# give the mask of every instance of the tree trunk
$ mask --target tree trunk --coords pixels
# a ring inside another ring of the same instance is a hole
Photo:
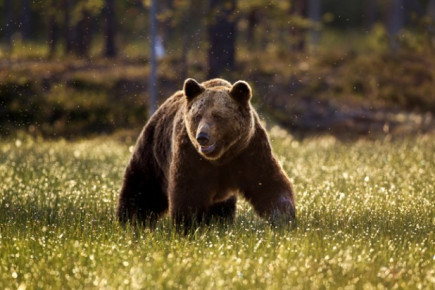
[[[65,54],[69,54],[73,52],[74,44],[74,31],[72,26],[71,25],[71,19],[70,12],[72,9],[71,0],[63,0],[62,5],[63,3],[64,21],[64,30],[65,50]]]
[[[253,43],[255,40],[255,31],[260,20],[259,13],[259,8],[256,7],[252,7],[248,13],[247,22],[248,22],[247,29],[247,39],[248,45],[253,45]]]
[[[14,28],[13,25],[13,12],[11,0],[5,0],[4,6],[5,12],[5,18],[4,24],[5,22],[4,28],[5,26],[4,38],[5,44],[10,48],[12,44],[12,37]]]
[[[389,37],[390,43],[390,47],[394,52],[399,48],[399,44],[397,40],[397,36],[400,31],[403,27],[404,21],[404,0],[390,0],[390,3],[388,13],[388,17],[387,30]]]
[[[220,77],[223,73],[229,73],[234,69],[235,61],[236,20],[234,14],[236,7],[236,0],[210,0],[210,6],[211,16],[209,20],[207,31],[209,44],[208,55],[208,78]]]
[[[30,27],[31,19],[31,1],[29,0],[22,0],[21,3],[21,29],[22,39],[27,41],[30,37],[31,33],[31,25]]]
[[[115,36],[116,32],[115,23],[115,17],[114,0],[105,0],[104,14],[105,16],[105,47],[104,56],[108,58],[112,58],[117,56],[117,50],[115,44]]]
[[[49,29],[48,33],[49,55],[50,58],[54,56],[55,54],[56,49],[59,37],[58,24],[56,21],[56,15],[52,12],[49,19],[48,28]]]
[[[292,50],[301,52],[305,50],[306,29],[302,27],[298,26],[297,21],[293,21],[298,18],[307,18],[307,6],[305,0],[291,0],[290,13],[291,17],[290,22],[290,33],[292,40],[291,39],[292,46]]]
[[[433,48],[435,45],[435,0],[429,0],[428,4],[427,5],[427,11],[426,13],[430,21],[427,28],[428,30],[428,35],[430,44]]]
[[[157,0],[151,0],[150,19],[150,33],[151,37],[150,60],[150,64],[149,87],[149,118],[157,109],[157,57],[156,53],[157,37],[157,21],[156,17],[157,13]]]
[[[427,6],[427,12],[426,12],[433,26],[435,23],[435,0],[429,0]]]
[[[311,45],[316,46],[318,43],[320,39],[320,32],[319,27],[315,27],[321,24],[321,1],[319,0],[309,0],[308,9],[308,16],[311,21],[314,25],[315,26],[310,29],[310,35],[309,37]]]
[[[76,27],[75,50],[76,55],[82,57],[88,57],[92,38],[91,19],[89,12],[85,11],[84,10],[82,18],[78,23]]]
[[[371,30],[376,20],[376,0],[366,0],[365,9],[365,14],[366,12],[365,19],[365,23],[367,30]]]
[[[187,79],[188,75],[188,33],[185,28],[182,33],[182,46],[181,65],[181,70],[180,75],[181,73],[181,79],[183,80]],[[187,26],[187,17],[185,16],[183,20],[183,24]]]

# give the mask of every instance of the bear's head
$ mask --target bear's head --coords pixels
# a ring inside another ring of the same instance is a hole
[[[197,152],[205,158],[214,161],[234,156],[248,145],[254,131],[254,117],[250,102],[252,95],[252,91],[248,83],[240,80],[232,85],[228,82],[220,79],[213,80],[200,84],[193,79],[187,79],[184,84],[184,94],[187,101],[184,114],[186,127],[189,137]]]

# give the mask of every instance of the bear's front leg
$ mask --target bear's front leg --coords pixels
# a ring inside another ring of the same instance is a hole
[[[169,188],[169,194],[170,212],[171,218],[177,229],[181,229],[183,227],[185,231],[198,226],[204,221],[211,203],[209,198],[211,189],[207,186],[200,186],[200,183],[194,178],[186,177],[171,181]]]
[[[262,217],[268,220],[273,224],[287,224],[295,220],[296,214],[294,199],[294,193],[290,182],[278,164],[275,163],[266,170],[252,170],[253,174],[249,176],[249,181],[244,182],[241,191],[245,197],[253,206],[256,212]]]
[[[281,224],[279,225],[287,224],[296,220],[294,201],[292,197],[292,191],[287,189],[282,188],[278,189],[274,186],[267,186],[259,185],[259,187],[264,187],[261,189],[253,190],[245,192],[245,196],[250,202],[253,206],[256,212],[262,217],[269,221],[274,225]]]
[[[206,220],[207,223],[214,221],[225,224],[232,224],[235,219],[236,213],[237,195],[232,195],[227,199],[211,205],[207,211]]]
[[[296,215],[294,199],[294,192],[290,181],[279,163],[273,155],[271,147],[265,131],[259,124],[250,144],[242,154],[233,162],[234,166],[235,177],[238,181],[238,186],[241,192],[252,205],[259,215],[275,224],[289,223],[295,220]]]
[[[287,224],[296,220],[294,201],[292,195],[292,191],[284,188],[277,188],[274,186],[269,186],[261,184],[257,186],[263,188],[253,189],[244,192],[244,194],[247,199],[253,206],[256,212],[262,217],[274,224]]]
[[[183,159],[188,156],[185,154],[175,154],[171,164],[168,188],[169,204],[169,209],[172,221],[179,230],[182,226],[186,231],[190,228],[195,227],[204,221],[210,208],[211,203],[214,190],[216,190],[216,184],[217,180],[215,171],[211,165],[194,152],[190,152],[191,154],[188,159]]]

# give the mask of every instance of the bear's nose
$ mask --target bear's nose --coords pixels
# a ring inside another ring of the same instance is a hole
[[[208,134],[204,132],[199,132],[196,137],[197,142],[201,145],[207,145],[209,141],[210,138]]]

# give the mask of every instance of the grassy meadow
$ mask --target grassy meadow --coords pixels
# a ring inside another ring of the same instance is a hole
[[[275,151],[292,181],[296,192],[298,224],[296,228],[274,228],[258,218],[246,202],[239,202],[238,216],[234,225],[225,227],[217,225],[204,226],[188,236],[177,235],[167,217],[159,223],[156,230],[123,228],[115,221],[115,209],[124,167],[129,159],[132,142],[122,142],[111,136],[76,141],[46,140],[24,136],[14,139],[0,140],[0,289],[70,289],[91,288],[116,289],[320,289],[324,288],[339,289],[433,289],[435,280],[435,137],[431,135],[393,140],[342,142],[330,137],[309,138],[302,141],[295,140],[284,130],[274,126],[270,132]]]

